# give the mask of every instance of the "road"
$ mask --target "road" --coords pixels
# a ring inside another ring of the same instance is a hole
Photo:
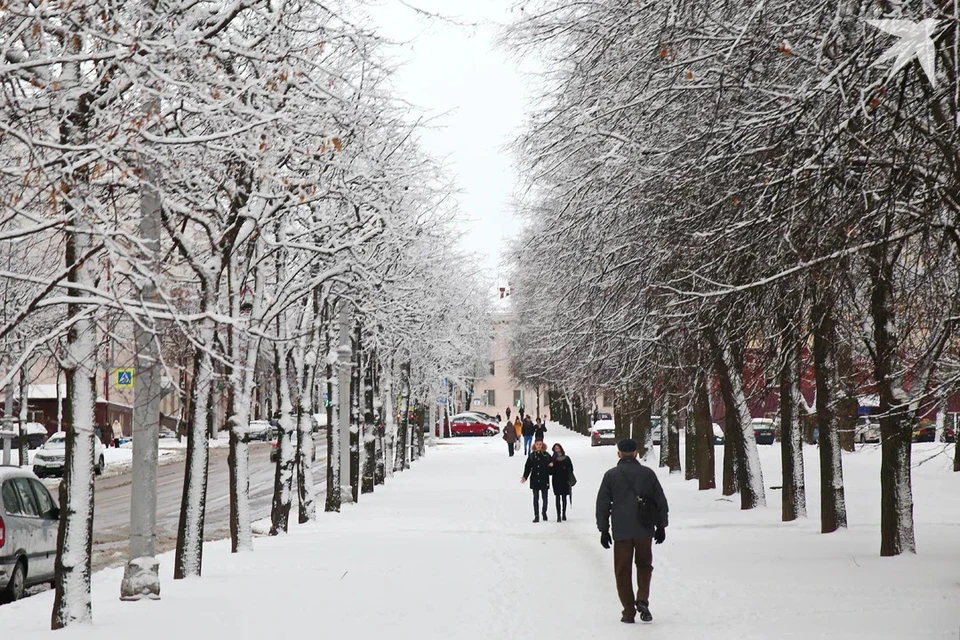
[[[127,559],[129,536],[131,473],[127,472],[96,480],[95,491],[94,541],[92,562],[94,570],[112,566],[123,566]],[[185,460],[181,458],[161,465],[158,470],[157,543],[159,553],[175,549],[185,466]],[[229,537],[229,490],[228,447],[210,449],[208,488],[204,539],[208,541]],[[270,443],[251,443],[249,457],[251,514],[254,521],[269,516],[272,502],[275,465],[269,461]],[[326,450],[325,433],[316,438],[316,458],[313,468],[314,484],[318,487],[326,483]],[[51,491],[57,499],[57,487],[51,487]],[[292,513],[295,520],[296,505]]]

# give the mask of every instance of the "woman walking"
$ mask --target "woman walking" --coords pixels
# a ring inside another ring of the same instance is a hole
[[[553,489],[555,497],[558,522],[566,521],[566,511],[568,498],[571,494],[571,486],[574,481],[574,471],[572,462],[561,445],[557,443],[552,447],[553,453],[551,467],[551,474],[553,478]]]
[[[534,523],[540,522],[541,513],[544,521],[548,521],[547,511],[551,469],[553,461],[542,440],[534,443],[532,452],[527,458],[521,483],[525,483],[530,479],[530,487],[533,492]]]
[[[514,447],[517,440],[514,426],[509,420],[503,428],[503,440],[507,443],[509,456],[514,457]]]

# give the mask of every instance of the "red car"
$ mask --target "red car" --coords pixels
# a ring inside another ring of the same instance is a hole
[[[450,421],[450,428],[452,436],[489,436],[496,435],[498,431],[497,427],[492,423],[485,421],[478,417],[468,416],[457,416]]]

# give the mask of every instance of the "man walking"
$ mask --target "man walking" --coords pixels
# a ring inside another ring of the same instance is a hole
[[[530,454],[532,450],[532,445],[535,432],[535,426],[529,416],[526,416],[522,422],[521,430],[523,439],[524,452],[525,456]]]
[[[637,441],[625,438],[618,443],[618,465],[605,473],[597,496],[596,515],[597,525],[601,535],[601,545],[608,550],[613,543],[615,574],[618,592],[623,608],[621,622],[634,623],[638,611],[642,621],[649,622],[653,619],[649,609],[649,595],[652,572],[652,543],[661,544],[665,539],[665,529],[668,524],[668,504],[655,472],[637,461]],[[637,570],[637,591],[633,589],[632,566],[635,562]],[[609,530],[612,516],[612,538]]]

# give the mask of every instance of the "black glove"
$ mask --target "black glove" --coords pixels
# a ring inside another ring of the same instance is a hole
[[[657,544],[662,544],[665,540],[666,535],[665,528],[659,527],[655,530],[654,539]]]
[[[612,539],[609,531],[605,531],[601,533],[600,542],[604,549],[609,549],[612,543]]]

